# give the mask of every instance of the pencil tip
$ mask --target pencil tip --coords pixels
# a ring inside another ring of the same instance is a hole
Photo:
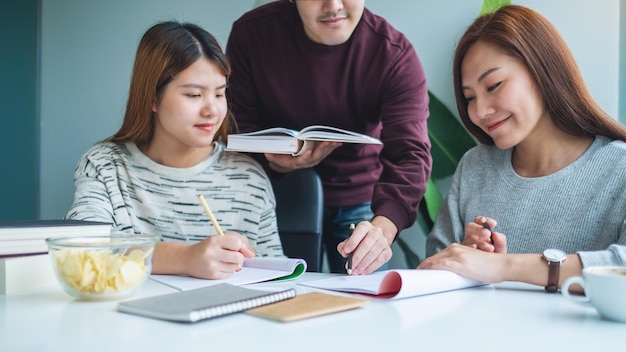
[[[352,273],[352,269],[348,269],[347,272],[348,275],[351,275]]]

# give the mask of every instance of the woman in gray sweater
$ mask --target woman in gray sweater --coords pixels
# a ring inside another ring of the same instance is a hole
[[[467,30],[457,46],[454,61],[454,86],[459,114],[466,127],[482,143],[466,153],[457,168],[450,191],[427,241],[427,258],[418,268],[451,270],[465,276],[488,282],[518,281],[545,286],[548,292],[554,292],[567,277],[580,274],[583,267],[599,265],[626,265],[626,128],[601,110],[588,91],[571,53],[553,25],[536,11],[512,4],[477,19]],[[555,269],[549,273],[549,261]]]

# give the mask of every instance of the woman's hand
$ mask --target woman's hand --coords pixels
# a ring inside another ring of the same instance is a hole
[[[298,169],[309,168],[317,165],[334,150],[343,144],[339,142],[315,142],[315,144],[312,148],[305,151],[302,155],[294,156],[287,154],[272,154],[266,153],[265,156],[269,163],[269,166],[272,170],[283,173],[287,173]]]
[[[242,269],[244,258],[254,257],[255,253],[245,236],[234,232],[226,232],[224,236],[215,235],[195,244],[188,246],[187,255],[183,258],[178,259],[185,262],[185,274],[204,279],[223,279]]]
[[[474,222],[466,224],[465,229],[465,236],[461,244],[470,247],[478,249],[486,252],[507,253],[506,235],[490,230],[497,226],[497,222],[493,219],[480,216],[475,218]],[[482,220],[485,219],[485,224],[490,228],[486,228]]]
[[[492,283],[496,283],[508,280],[508,276],[509,262],[507,254],[492,253],[483,251],[469,246],[453,243],[449,247],[426,259],[416,269],[435,269],[451,271],[468,278],[484,282]]]

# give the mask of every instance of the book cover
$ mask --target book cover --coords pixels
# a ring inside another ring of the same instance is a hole
[[[14,294],[38,288],[58,285],[52,266],[51,261],[48,254],[41,254],[37,255],[23,255],[0,259],[0,294]]]
[[[369,295],[370,297],[384,299],[398,299],[443,292],[477,286],[486,285],[486,283],[466,278],[452,272],[443,270],[397,269],[375,272],[368,275],[361,275],[353,276],[345,275],[299,283],[301,285],[320,289]]]
[[[100,222],[73,220],[56,219],[52,220],[19,221],[9,222],[0,222],[0,257],[5,256],[24,254],[45,253],[49,250],[45,243],[45,238],[72,236],[88,236],[107,235],[111,233],[111,224]]]
[[[253,132],[229,135],[226,150],[257,153],[270,153],[300,155],[319,141],[329,141],[347,143],[376,144],[382,144],[382,142],[376,138],[359,133],[329,126],[317,125],[309,126],[299,131],[285,128],[276,127]]]
[[[259,257],[257,258],[245,258],[242,270],[225,279],[215,280],[203,279],[186,276],[172,275],[162,275],[154,274],[150,276],[150,279],[174,288],[184,291],[224,283],[228,283],[234,285],[242,285],[275,280],[288,280],[296,278],[302,275],[307,270],[307,264],[304,259],[296,258],[275,258]]]
[[[184,291],[163,295],[128,301],[118,303],[117,309],[121,312],[152,318],[180,322],[186,322],[190,323],[222,316],[261,306],[295,297],[296,293],[294,289],[289,289],[275,292],[246,288],[224,283],[188,291]]]
[[[290,322],[354,309],[369,303],[368,300],[358,298],[334,295],[318,292],[311,292],[296,296],[295,298],[251,309],[246,311],[248,314],[259,317],[282,322]]]

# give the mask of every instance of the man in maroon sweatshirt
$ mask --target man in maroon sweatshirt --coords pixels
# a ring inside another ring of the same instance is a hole
[[[228,94],[239,132],[247,132],[272,127],[285,127],[298,130],[310,125],[328,125],[362,133],[381,139],[383,145],[322,142],[300,156],[277,154],[258,155],[258,159],[273,178],[300,168],[314,167],[322,179],[324,190],[324,241],[331,272],[345,272],[346,258],[352,254],[352,274],[366,274],[385,267],[392,255],[391,245],[398,233],[415,222],[419,203],[424,194],[432,163],[427,127],[428,97],[425,74],[413,47],[404,35],[395,29],[384,19],[366,10],[364,0],[279,0],[259,7],[243,15],[233,24],[226,50],[232,65],[232,74],[229,79]],[[358,224],[351,235],[349,228],[350,223]]]

